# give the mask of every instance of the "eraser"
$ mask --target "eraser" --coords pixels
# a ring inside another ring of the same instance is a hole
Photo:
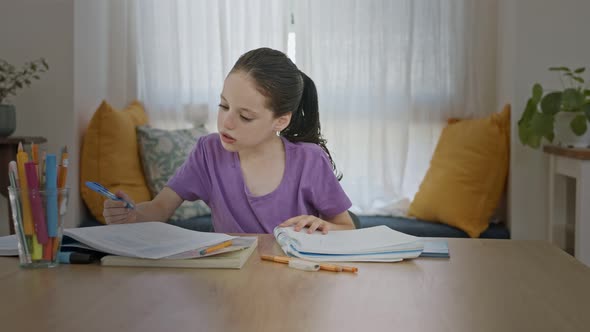
[[[320,265],[317,263],[303,260],[295,259],[290,259],[288,265],[292,268],[307,271],[317,271],[320,269]]]

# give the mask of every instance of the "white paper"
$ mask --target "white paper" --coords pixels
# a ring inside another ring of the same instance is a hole
[[[18,241],[16,235],[8,235],[10,236],[6,236],[0,237],[0,256],[17,256],[18,254]]]

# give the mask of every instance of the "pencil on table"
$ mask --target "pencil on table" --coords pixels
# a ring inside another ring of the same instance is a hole
[[[358,268],[349,266],[344,266],[332,264],[324,263],[319,264],[321,270],[329,271],[334,272],[350,272],[354,273],[358,272]],[[287,264],[289,263],[290,257],[282,256],[265,255],[261,255],[261,259],[264,260],[270,261]]]
[[[281,263],[288,264],[290,259],[289,257],[281,256],[265,255],[261,255],[261,259],[264,260],[276,262]]]
[[[228,240],[217,245],[201,250],[200,253],[201,255],[205,255],[221,249],[232,245],[232,241],[230,240]]]

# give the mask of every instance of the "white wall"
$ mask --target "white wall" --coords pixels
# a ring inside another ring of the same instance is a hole
[[[78,158],[76,163],[77,169],[77,180],[79,177],[79,170],[81,150],[83,135],[94,112],[103,98],[106,98],[108,89],[107,58],[105,54],[109,53],[108,35],[108,20],[105,19],[108,7],[108,1],[76,1],[74,8],[74,42],[75,48],[73,52],[74,86],[73,108],[76,115],[76,124],[75,131],[77,154]],[[79,221],[88,217],[88,213],[85,209],[83,202],[80,197],[78,206],[79,212]]]
[[[43,147],[50,153],[59,153],[62,146],[67,145],[72,155],[76,155],[75,116],[73,109],[73,0],[29,0],[9,1],[3,0],[0,4],[0,57],[16,65],[41,57],[45,57],[51,69],[28,88],[20,91],[11,101],[16,107],[17,115],[17,128],[14,136],[45,136],[49,142]],[[7,201],[2,197],[0,201],[0,235],[8,234]],[[68,175],[67,186],[72,187],[77,186],[77,170],[72,166]],[[78,210],[69,211],[66,221],[67,225],[74,225],[78,217]],[[73,188],[71,194],[75,201],[78,196],[77,188]]]
[[[42,78],[12,100],[17,109],[17,130],[14,135],[47,137],[49,143],[45,146],[49,152],[57,152],[66,144],[70,153],[70,165],[67,185],[71,188],[70,205],[65,227],[75,227],[88,215],[79,194],[79,160],[83,134],[94,112],[102,100],[106,99],[116,108],[122,108],[135,97],[134,84],[133,55],[128,52],[128,25],[123,23],[129,5],[119,0],[28,0],[12,1],[0,0],[0,31],[16,31],[12,33],[0,33],[0,57],[15,64],[45,56],[51,68]],[[7,203],[3,197],[0,201],[0,236],[8,234]]]
[[[547,224],[547,197],[548,159],[542,152],[523,147],[519,141],[516,125],[521,115],[534,83],[539,81],[545,88],[561,87],[557,76],[546,69],[551,66],[562,65],[572,67],[585,66],[590,70],[590,45],[587,34],[590,29],[590,22],[587,18],[590,11],[590,0],[499,0],[498,87],[498,103],[511,102],[513,107],[512,120],[512,140],[509,208],[512,237],[516,239],[545,239]]]

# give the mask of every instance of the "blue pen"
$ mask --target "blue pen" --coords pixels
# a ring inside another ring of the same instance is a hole
[[[124,199],[117,196],[98,183],[89,181],[87,181],[86,184],[87,187],[96,192],[112,200],[121,201],[125,203],[126,203],[126,208],[129,208],[134,209],[135,207],[132,203],[125,200]]]

